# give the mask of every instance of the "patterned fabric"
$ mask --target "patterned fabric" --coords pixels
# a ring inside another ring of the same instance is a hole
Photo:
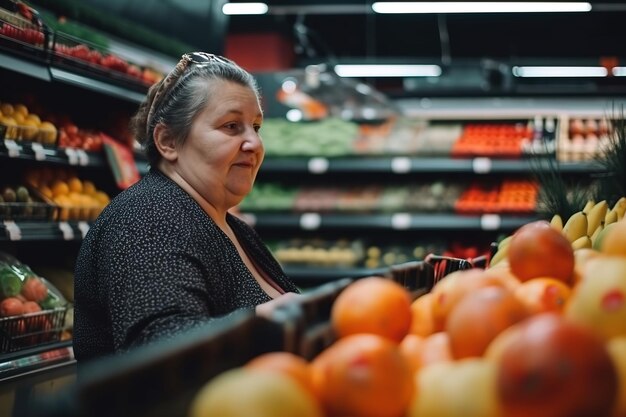
[[[261,288],[242,260],[233,243],[191,197],[175,183],[154,168],[137,183],[117,196],[94,223],[81,246],[75,269],[75,310],[73,344],[76,358],[80,361],[124,351],[136,346],[167,337],[174,337],[180,332],[205,323],[210,320],[228,320],[228,314],[238,309],[250,309],[271,299]],[[254,230],[236,217],[228,215],[228,222],[246,252],[281,288],[288,292],[299,292]]]

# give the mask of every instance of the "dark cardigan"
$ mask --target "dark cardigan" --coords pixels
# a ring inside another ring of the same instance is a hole
[[[191,197],[175,183],[157,170],[153,169],[137,183],[118,195],[102,213],[91,228],[82,244],[75,267],[75,293],[73,346],[76,358],[80,361],[127,350],[132,347],[176,334],[211,320],[224,320],[236,309],[250,309],[271,299],[261,288],[243,262],[232,242]],[[299,292],[254,230],[239,219],[229,214],[227,220],[244,249],[263,271],[271,277],[285,292]]]

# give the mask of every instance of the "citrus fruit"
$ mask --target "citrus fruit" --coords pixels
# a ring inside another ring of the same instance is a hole
[[[403,415],[411,400],[414,389],[414,379],[412,370],[400,350],[397,344],[387,338],[373,334],[356,334],[342,338],[319,354],[311,363],[312,374],[318,397],[326,411],[332,416],[373,417],[399,417]]]
[[[245,366],[246,369],[254,371],[266,371],[280,373],[288,376],[301,385],[306,390],[312,394],[314,391],[308,362],[303,358],[293,353],[280,351],[282,352],[271,352],[260,355],[248,362]]]
[[[354,334],[363,333],[371,333],[386,337],[398,344],[408,332],[411,324],[411,302],[409,294],[403,287],[393,281],[380,277],[367,277],[356,281],[343,290],[337,297],[331,309],[331,323],[338,337],[343,337]]]
[[[552,278],[547,277],[545,278],[533,278],[520,284],[513,292],[516,298],[524,304],[530,314],[535,314],[548,311],[562,312],[571,293],[570,287],[562,281]]]
[[[551,277],[568,283],[572,276],[574,268],[574,256],[571,244],[563,234],[551,227],[547,221],[537,221],[525,225],[517,230],[510,242],[508,252],[508,260],[512,272],[521,282],[538,277]]]

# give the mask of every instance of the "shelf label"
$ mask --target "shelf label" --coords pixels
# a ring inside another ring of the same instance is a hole
[[[310,173],[317,174],[322,174],[327,172],[329,167],[329,159],[322,157],[311,158],[308,162],[308,169]]]
[[[35,159],[38,161],[42,161],[46,159],[45,150],[41,144],[36,142],[31,143],[31,147],[35,155]]]
[[[480,219],[480,225],[482,230],[496,230],[500,229],[501,223],[501,219],[500,215],[494,214],[483,214]]]
[[[78,156],[75,149],[71,148],[65,148],[65,153],[68,158],[68,161],[70,165],[77,165],[78,163]]]
[[[411,215],[407,213],[397,213],[392,215],[391,220],[391,225],[392,229],[399,230],[406,230],[410,228],[411,224]]]
[[[21,230],[17,224],[13,221],[9,220],[3,221],[5,229],[9,238],[9,240],[14,241],[21,240],[22,237]]]
[[[89,157],[87,153],[82,149],[76,149],[77,159],[78,157],[78,162],[80,166],[87,166],[89,163]]]
[[[90,228],[89,224],[87,222],[83,221],[79,221],[78,224],[78,229],[80,230],[82,237],[84,240]]]
[[[411,172],[411,159],[407,157],[395,157],[391,159],[391,172],[398,174],[405,174]]]
[[[315,230],[319,228],[321,224],[321,216],[317,213],[304,213],[300,218],[300,227],[305,230]]]
[[[484,157],[477,157],[479,158],[474,158],[472,162],[472,168],[474,173],[479,174],[485,174],[491,172],[492,166],[492,162],[490,158]]]
[[[14,140],[6,139],[4,140],[5,148],[6,146],[8,152],[8,156],[12,158],[16,158],[20,156],[20,147]]]
[[[74,232],[71,226],[66,222],[59,222],[58,227],[59,225],[59,229],[62,233],[64,241],[65,240],[73,240],[74,238]]]

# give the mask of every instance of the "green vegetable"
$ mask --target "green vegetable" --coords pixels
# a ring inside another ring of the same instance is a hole
[[[12,297],[20,294],[22,286],[22,277],[16,273],[12,268],[4,266],[0,271],[0,291],[2,298]]]

